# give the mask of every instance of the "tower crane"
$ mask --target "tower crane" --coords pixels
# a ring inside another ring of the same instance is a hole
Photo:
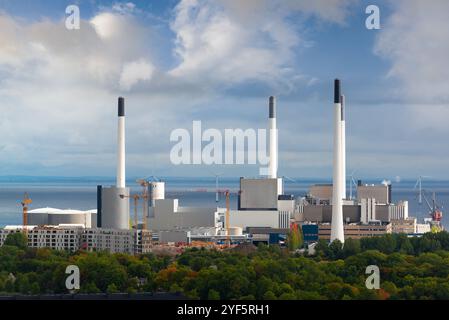
[[[204,189],[197,189],[193,191],[196,192],[213,192],[217,194],[224,194],[226,199],[226,204],[225,223],[225,227],[227,236],[226,237],[226,242],[229,247],[231,243],[230,236],[230,196],[231,194],[240,195],[242,191],[231,191],[228,189],[218,189],[214,190]]]
[[[145,199],[145,197],[141,195],[137,194],[129,195],[120,194],[120,198],[128,198],[133,199],[134,203],[134,219],[135,239],[135,253],[137,253],[138,230],[138,211],[137,209],[138,205],[138,201],[141,199]]]
[[[141,197],[143,200],[142,206],[143,216],[143,229],[147,231],[148,225],[148,208],[149,190],[150,182],[146,179],[138,179],[136,182],[141,186],[143,187],[142,195]]]
[[[27,234],[28,214],[28,207],[32,202],[31,197],[30,199],[28,195],[25,191],[24,196],[24,197],[21,203],[22,207],[23,215],[23,230],[25,234],[26,236]]]

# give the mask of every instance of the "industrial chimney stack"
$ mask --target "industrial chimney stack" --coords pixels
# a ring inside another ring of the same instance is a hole
[[[270,129],[269,136],[269,155],[270,159],[269,166],[269,178],[273,178],[273,179],[277,178],[278,162],[278,136],[276,120],[276,100],[274,96],[269,96],[269,131]]]
[[[118,128],[117,151],[117,175],[116,180],[117,178],[116,187],[119,188],[125,188],[125,182],[126,178],[125,169],[125,106],[123,97],[118,97]]]
[[[346,199],[346,144],[345,113],[345,96],[341,94],[341,116],[342,144],[342,154],[341,152],[342,160],[342,199]]]
[[[119,96],[118,101],[118,118],[117,153],[117,167],[116,186],[112,186],[108,187],[98,186],[97,191],[97,227],[109,229],[126,230],[130,229],[129,220],[129,207],[130,189],[125,186],[125,182],[126,178],[125,173],[125,113],[124,98]]]
[[[334,150],[333,159],[333,188],[331,232],[330,241],[339,240],[344,244],[343,208],[343,202],[342,193],[343,195],[342,185],[344,181],[343,172],[343,154],[342,121],[343,115],[342,110],[340,80],[335,79],[334,86],[334,141],[333,146]]]

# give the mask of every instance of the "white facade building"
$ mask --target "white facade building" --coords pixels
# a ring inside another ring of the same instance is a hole
[[[368,223],[376,220],[376,201],[374,198],[370,198],[366,199],[367,198],[362,198],[361,201],[361,222],[364,224],[368,224]]]
[[[58,250],[62,250],[75,251],[81,249],[89,251],[108,251],[112,253],[124,253],[145,252],[149,250],[147,244],[152,240],[147,236],[148,231],[137,230],[137,240],[135,230],[120,230],[93,228],[85,228],[81,225],[62,225],[60,226],[29,226],[27,234],[28,238],[28,246],[34,248],[48,248]],[[17,232],[22,232],[23,226],[10,226],[0,229],[0,246],[2,246],[8,235]]]
[[[155,232],[164,231],[169,231],[179,229],[191,229],[199,227],[217,229],[223,226],[220,220],[220,214],[224,213],[223,209],[220,209],[216,207],[212,208],[196,207],[182,207],[178,206],[178,199],[156,199],[154,207],[150,208],[150,215],[148,221],[148,228]]]
[[[395,205],[389,205],[388,209],[389,211],[389,219],[392,220],[407,220],[409,216],[408,207],[408,201],[402,201]]]

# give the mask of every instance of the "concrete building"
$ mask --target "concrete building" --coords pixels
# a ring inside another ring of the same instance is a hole
[[[240,178],[240,193],[238,199],[238,210],[277,210],[278,202],[278,196],[283,193],[282,186],[282,178],[270,178],[252,179]]]
[[[28,211],[28,225],[49,225],[56,226],[62,224],[80,224],[87,228],[96,227],[97,221],[97,209],[82,211],[83,210],[64,209],[66,210],[46,207],[48,208],[41,208]]]
[[[155,201],[155,206],[149,209],[151,213],[148,220],[149,226],[153,232],[165,231],[169,231],[177,229],[188,229],[200,227],[213,228],[218,228],[223,227],[220,217],[220,213],[223,214],[223,209],[216,208],[190,207],[182,207],[178,206],[178,199],[159,199]]]
[[[83,225],[61,225],[59,226],[29,226],[27,234],[29,247],[38,248],[48,248],[58,250],[76,251],[81,249],[89,251],[108,251],[112,253],[128,253],[128,254],[149,252],[151,241],[151,234],[147,231],[137,230],[122,230],[91,228],[84,228]],[[22,232],[22,226],[8,226],[0,230],[0,246],[2,246],[8,234],[18,232]]]
[[[376,199],[372,198],[362,198],[361,201],[361,221],[363,224],[367,224],[371,222],[376,221]]]
[[[357,185],[357,199],[360,203],[362,199],[375,198],[377,203],[382,204],[391,204],[391,184],[383,184],[379,185]]]
[[[97,226],[100,227],[110,229],[125,230],[129,229],[129,203],[130,191],[125,184],[126,180],[125,161],[125,106],[123,97],[118,97],[118,118],[117,141],[117,165],[116,186],[106,187],[98,186],[97,191]]]
[[[320,201],[325,201],[329,203],[331,203],[332,197],[332,191],[333,187],[332,184],[317,184],[311,186],[309,192],[309,196]]]
[[[417,218],[409,218],[407,219],[395,219],[391,220],[392,229],[392,233],[399,233],[412,234],[416,233]]]
[[[405,220],[409,218],[409,212],[408,201],[401,201],[397,203],[399,204],[390,204],[388,207],[388,215],[390,220],[395,219],[400,219]]]
[[[289,228],[290,224],[290,219],[291,213],[287,212],[274,211],[266,210],[267,211],[260,210],[256,211],[256,210],[251,211],[247,210],[240,211],[238,210],[230,210],[230,226],[235,227],[240,227],[244,230],[250,227],[280,228]]]
[[[385,224],[369,224],[365,225],[361,224],[345,224],[344,227],[345,239],[351,238],[354,239],[359,239],[365,237],[369,237],[380,236],[391,232],[391,223]],[[320,239],[331,240],[331,224],[319,224],[319,235],[318,233]]]
[[[81,238],[80,248],[89,251],[108,251],[112,253],[124,253],[133,254],[135,251],[135,230],[96,229],[87,229],[83,230]]]
[[[296,222],[300,222],[307,221],[305,222],[323,223],[330,223],[332,219],[332,206],[327,204],[328,205],[307,205],[302,207],[303,215],[302,214],[303,220],[299,220]],[[361,214],[361,207],[358,205],[343,205],[343,219],[345,223],[351,223],[360,222]]]
[[[177,230],[174,230],[170,231],[163,231],[159,232],[159,237],[158,242],[161,243],[165,244],[170,243],[191,243],[191,232],[189,231]]]

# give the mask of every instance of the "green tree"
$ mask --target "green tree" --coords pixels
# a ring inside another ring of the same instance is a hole
[[[348,257],[354,255],[355,255],[361,252],[361,248],[360,241],[356,239],[349,238],[347,239],[346,239],[343,247],[343,251],[342,253],[344,257]]]
[[[22,249],[26,249],[28,245],[28,241],[27,237],[24,233],[18,232],[14,233],[12,233],[8,234],[4,242],[4,245],[14,246],[19,248]]]
[[[106,291],[109,294],[118,293],[119,291],[114,283],[110,284],[109,284]]]
[[[341,258],[343,254],[343,245],[341,241],[337,239],[335,240],[329,245],[328,258],[332,259],[330,260],[335,260]]]
[[[208,300],[220,300],[220,296],[219,292],[213,289],[210,289],[208,293]]]
[[[275,295],[272,291],[267,291],[263,296],[263,300],[275,300],[277,299]]]
[[[292,251],[302,247],[303,245],[303,238],[302,233],[299,226],[295,224],[296,225],[293,225],[289,232],[287,239],[287,243],[289,250],[291,250]]]

